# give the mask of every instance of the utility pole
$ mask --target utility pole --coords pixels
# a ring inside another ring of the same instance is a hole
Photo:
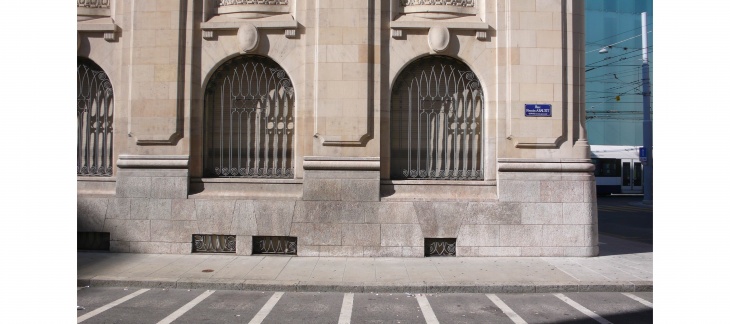
[[[642,52],[643,56],[642,71],[642,85],[643,107],[643,144],[646,155],[646,161],[644,167],[644,198],[643,203],[653,205],[653,141],[652,134],[651,103],[651,93],[649,75],[648,50],[647,27],[646,12],[641,12],[642,34]]]

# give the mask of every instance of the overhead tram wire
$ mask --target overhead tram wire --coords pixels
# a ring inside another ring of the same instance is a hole
[[[597,51],[599,51],[604,48],[607,47],[611,47],[617,44],[642,36],[641,32],[640,34],[636,35],[626,39],[616,42],[612,44],[606,45],[597,49],[585,52],[587,53],[585,54]],[[648,33],[651,33],[653,31],[648,31]]]
[[[639,55],[623,58],[615,62],[613,62],[598,66],[590,66],[591,67],[584,72],[587,72],[600,68],[608,66],[641,66],[641,64],[634,65],[634,64],[627,65],[617,64],[615,64],[625,60],[636,57],[640,57],[644,54],[637,54]],[[653,53],[653,51],[648,51],[648,53]],[[590,67],[589,66],[585,66],[588,67]]]
[[[612,35],[606,37],[598,40],[589,42],[590,41],[586,41],[586,43],[594,44],[598,45],[602,44],[600,42],[607,39],[611,38],[628,33],[638,29],[639,30],[643,28],[641,26],[639,27],[628,30],[627,31]],[[651,24],[647,24],[647,27],[652,25],[653,23]]]

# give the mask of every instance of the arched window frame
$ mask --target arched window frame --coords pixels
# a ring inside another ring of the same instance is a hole
[[[484,160],[484,126],[485,103],[484,92],[478,79],[471,69],[463,62],[450,56],[432,55],[416,59],[405,67],[395,80],[391,96],[390,139],[391,161],[390,179],[395,180],[483,180],[485,175]]]
[[[77,57],[77,176],[92,176],[111,177],[113,172],[113,140],[114,100],[113,88],[108,76],[101,67],[88,58]]]
[[[217,178],[276,178],[285,179],[294,177],[293,160],[295,93],[289,76],[281,66],[270,58],[258,55],[241,55],[228,60],[219,66],[212,75],[206,86],[204,104],[205,123],[204,137],[204,177]]]

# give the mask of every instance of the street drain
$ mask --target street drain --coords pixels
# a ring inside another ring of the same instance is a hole
[[[206,269],[202,270],[202,272],[212,272],[215,270],[209,269]]]

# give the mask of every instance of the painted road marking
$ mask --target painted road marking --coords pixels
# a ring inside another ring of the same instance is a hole
[[[525,321],[518,315],[507,305],[503,302],[500,298],[493,294],[486,294],[487,297],[497,306],[501,309],[503,313],[509,317],[514,323],[519,324],[527,324],[527,322]]]
[[[421,294],[416,294],[416,298],[418,302],[427,324],[438,324],[439,322],[426,296]]]
[[[278,302],[284,293],[285,292],[276,292],[259,311],[249,323],[250,324],[261,324],[264,319],[266,318],[273,308]]]
[[[559,294],[553,294],[563,301],[577,310],[597,321],[603,324],[611,324],[613,323],[605,319],[593,312],[584,307],[566,296]]]
[[[165,318],[158,322],[158,324],[168,324],[170,323],[191,309],[196,305],[202,301],[215,292],[215,290],[207,290],[197,297],[174,312]]]
[[[623,295],[635,300],[648,307],[653,308],[653,303],[652,303],[641,298],[635,295],[628,293],[623,293]]]
[[[354,293],[344,293],[343,301],[338,324],[350,324],[352,314],[354,298]]]
[[[114,307],[135,297],[151,289],[140,289],[140,290],[119,299],[94,310],[81,316],[77,318],[77,323],[80,323],[105,311]]]

